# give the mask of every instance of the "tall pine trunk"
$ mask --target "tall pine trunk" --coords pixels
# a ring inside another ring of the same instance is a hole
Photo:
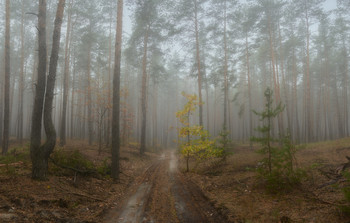
[[[61,119],[60,140],[60,146],[64,146],[66,143],[66,131],[67,117],[66,119],[67,114],[68,94],[69,88],[68,83],[69,77],[70,57],[70,44],[71,24],[71,8],[72,2],[70,2],[69,5],[69,12],[68,17],[66,34],[65,45],[65,62],[64,73],[63,84],[64,82],[63,89],[63,101]]]
[[[2,148],[2,153],[3,155],[7,153],[9,144],[10,122],[10,0],[6,0],[6,5],[5,9],[6,13],[5,34],[5,72],[4,85],[5,89],[4,98],[4,118]]]
[[[141,156],[145,152],[146,148],[146,126],[147,120],[146,122],[147,114],[147,63],[148,43],[149,31],[150,27],[148,26],[144,35],[144,46],[143,63],[142,72],[143,70],[142,77],[141,98],[141,112],[142,116],[141,127],[141,139],[140,152]]]
[[[22,0],[21,17],[21,26],[20,30],[21,36],[21,66],[20,71],[19,90],[19,98],[18,117],[18,131],[17,138],[21,145],[23,144],[23,109],[24,99],[23,101],[24,95],[24,82],[25,76],[24,78],[25,73],[24,68],[25,59],[24,50],[24,6],[24,0]]]
[[[123,9],[123,0],[118,0],[117,15],[116,37],[115,48],[115,62],[113,84],[113,100],[112,123],[112,145],[111,152],[112,156],[111,173],[111,177],[116,180],[119,179],[119,173],[120,169],[119,164],[120,137],[120,87],[121,65],[121,53],[122,41]]]
[[[203,126],[203,112],[202,93],[202,85],[201,66],[200,54],[199,39],[199,34],[198,19],[198,15],[197,0],[194,0],[194,7],[195,5],[194,13],[195,31],[196,49],[196,58],[197,62],[198,80],[198,87],[199,105],[199,126]]]

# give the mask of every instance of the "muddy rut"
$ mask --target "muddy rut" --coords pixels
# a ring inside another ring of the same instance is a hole
[[[115,208],[106,215],[104,222],[109,223],[199,223],[203,223],[207,222],[218,223],[228,222],[209,202],[198,187],[191,182],[186,180],[182,173],[178,171],[177,164],[177,158],[173,151],[167,151],[146,170],[142,176],[136,179],[135,183],[130,189],[129,196]]]

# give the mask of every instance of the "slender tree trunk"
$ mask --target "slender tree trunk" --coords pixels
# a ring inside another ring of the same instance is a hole
[[[24,62],[25,58],[24,51],[24,6],[24,0],[22,0],[21,19],[21,66],[20,74],[19,87],[19,100],[18,119],[18,140],[22,146],[23,142],[23,107],[24,99],[23,101],[24,95],[24,80],[25,76],[24,67]]]
[[[88,52],[87,74],[87,106],[88,124],[88,139],[89,145],[92,145],[93,141],[93,123],[92,106],[92,96],[91,77],[91,49],[92,51],[91,41],[89,41]]]
[[[348,83],[348,60],[347,49],[345,44],[345,40],[343,40],[343,52],[342,52],[344,60],[343,71],[343,101],[344,107],[343,111],[344,123],[344,133],[345,137],[349,136],[349,121],[348,102]]]
[[[142,114],[141,133],[141,139],[140,154],[143,155],[146,149],[146,131],[147,103],[147,63],[148,43],[149,31],[150,27],[148,25],[144,38],[144,46],[143,65],[142,83],[141,92],[141,110]]]
[[[153,146],[156,151],[157,149],[157,137],[158,139],[157,132],[157,118],[158,120],[157,113],[157,106],[158,94],[156,81],[154,81],[153,94],[153,112]]]
[[[194,12],[195,20],[194,19],[195,25],[195,30],[196,48],[196,57],[197,61],[198,79],[198,86],[199,104],[199,126],[203,126],[203,112],[202,93],[202,85],[201,66],[200,54],[199,39],[199,34],[198,21],[198,17],[197,0],[194,0],[194,4],[195,8]]]
[[[6,13],[5,34],[5,76],[4,81],[5,85],[4,102],[4,124],[2,146],[2,153],[3,155],[7,153],[8,151],[9,144],[10,122],[10,0],[6,0]]]
[[[110,13],[110,17],[109,36],[109,44],[108,63],[108,103],[112,103],[112,83],[111,85],[112,79],[112,28],[113,14],[111,9]],[[107,113],[106,122],[106,130],[105,139],[107,147],[108,147],[110,143],[111,133],[111,127],[112,113],[111,109],[108,109]]]
[[[310,84],[310,55],[309,51],[310,41],[309,20],[309,14],[307,5],[307,1],[305,1],[305,10],[306,30],[307,41],[306,50],[306,100],[306,114],[305,118],[306,130],[306,134],[305,139],[306,137],[306,142],[309,142],[313,140],[313,129],[312,112],[311,110],[312,108]]]
[[[223,131],[226,131],[227,129],[227,119],[228,101],[228,59],[227,50],[228,52],[227,45],[227,33],[226,35],[227,29],[227,19],[226,4],[226,0],[224,2],[224,44],[224,114],[223,127]]]
[[[50,60],[49,73],[47,79],[47,85],[45,97],[44,110],[44,125],[46,136],[46,141],[43,148],[46,152],[47,159],[54,149],[56,142],[56,132],[54,124],[54,120],[52,118],[53,105],[55,84],[57,69],[59,53],[59,48],[61,33],[61,28],[65,4],[65,0],[59,0],[57,8],[56,16],[54,25],[52,46]]]
[[[278,67],[275,56],[275,45],[274,47],[275,39],[274,30],[272,25],[271,18],[269,15],[268,18],[269,26],[268,24],[269,30],[270,49],[271,57],[271,63],[273,76],[274,86],[275,96],[276,104],[280,103],[281,101],[280,91],[279,80]],[[278,114],[278,132],[279,134],[283,134],[283,128],[284,130],[283,124],[283,120],[282,113]]]
[[[75,127],[74,120],[74,111],[75,103],[74,105],[75,95],[75,80],[76,76],[75,69],[76,64],[75,61],[75,57],[73,63],[72,82],[71,99],[71,109],[70,116],[71,114],[70,123],[70,137],[72,140],[75,136],[74,125]]]
[[[287,125],[288,131],[290,131],[291,125],[290,107],[289,100],[289,94],[286,82],[284,67],[284,60],[282,43],[282,39],[280,25],[279,26],[279,30],[278,30],[280,50],[280,57],[281,69],[282,85],[283,83],[284,97],[285,103],[284,103],[286,107],[287,121]],[[281,116],[282,118],[282,113]]]
[[[121,62],[121,53],[122,41],[123,9],[123,0],[118,0],[117,15],[116,37],[115,50],[115,62],[113,84],[113,100],[112,123],[112,145],[111,152],[112,156],[111,173],[111,177],[116,180],[119,179],[119,173],[120,169],[119,164],[120,137],[120,84]]]
[[[295,130],[295,135],[294,140],[300,141],[300,133],[299,116],[298,105],[297,86],[297,66],[295,52],[295,48],[293,48],[293,104],[292,108],[294,109],[293,115],[294,113],[295,120],[295,124],[293,125]]]
[[[253,135],[253,127],[252,112],[253,114],[252,107],[252,96],[250,72],[250,68],[249,51],[249,46],[248,37],[248,33],[246,32],[245,36],[246,56],[246,65],[247,73],[248,91],[249,109],[249,129],[250,137],[254,136]],[[252,141],[251,139],[250,141],[250,148],[252,149],[253,146]]]
[[[66,119],[67,114],[68,94],[69,89],[68,82],[69,77],[70,57],[70,43],[71,23],[71,10],[72,0],[69,4],[69,12],[68,17],[66,34],[65,47],[65,59],[64,76],[63,83],[64,81],[63,92],[63,103],[61,119],[60,140],[60,146],[64,146],[66,143],[66,131],[67,117]]]

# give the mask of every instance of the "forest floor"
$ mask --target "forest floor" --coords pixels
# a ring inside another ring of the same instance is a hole
[[[31,180],[31,166],[29,156],[28,145],[25,150],[15,146],[10,153],[16,153],[17,160],[12,160],[8,162],[0,159],[0,222],[31,222],[36,223],[45,222],[68,222],[72,223],[89,222],[101,222],[101,220],[108,210],[117,205],[120,200],[124,197],[129,188],[137,177],[143,174],[144,170],[151,165],[158,155],[147,152],[144,156],[140,157],[138,151],[132,148],[122,148],[121,155],[121,168],[120,181],[116,184],[109,178],[105,176],[85,176],[72,172],[59,170],[50,162],[50,174],[47,181],[40,182]],[[91,161],[97,166],[103,166],[104,161],[109,157],[109,152],[106,150],[99,155],[95,146],[89,146],[82,142],[74,142],[64,148],[65,151],[79,150],[87,159]],[[12,163],[9,165],[4,165],[4,163]]]
[[[306,177],[301,184],[292,189],[291,191],[272,194],[267,192],[262,185],[262,180],[257,178],[256,168],[259,160],[263,157],[247,146],[235,146],[234,154],[228,158],[225,163],[216,160],[199,163],[192,163],[193,171],[187,175],[187,178],[194,182],[202,190],[204,194],[221,212],[227,216],[230,222],[312,222],[316,223],[343,222],[350,222],[350,217],[342,212],[340,207],[350,205],[345,200],[343,190],[344,186],[349,186],[349,182],[342,176],[341,171],[345,163],[350,163],[345,156],[350,156],[350,138],[333,141],[316,143],[300,147],[296,155],[298,167],[306,170]],[[182,161],[182,168],[184,169],[184,161]]]
[[[0,222],[70,222],[74,223],[87,222],[156,222],[221,222],[349,222],[350,218],[340,211],[340,206],[349,204],[345,202],[342,188],[349,183],[339,174],[343,164],[348,162],[345,156],[350,156],[350,138],[328,142],[316,143],[301,147],[297,153],[298,166],[307,171],[307,176],[302,183],[291,191],[274,194],[268,193],[256,175],[256,165],[262,157],[248,146],[235,146],[233,155],[228,157],[225,163],[214,160],[198,163],[191,161],[191,173],[184,173],[184,162],[175,151],[168,150],[159,154],[149,153],[141,157],[136,148],[121,148],[121,179],[117,184],[105,176],[84,176],[70,172],[58,171],[51,162],[49,181],[39,182],[31,180],[29,153],[19,147],[11,152],[16,159],[4,162],[0,155]],[[103,166],[109,155],[108,150],[99,155],[95,147],[90,147],[83,143],[74,142],[63,149],[69,151],[79,148],[82,154],[97,166]],[[2,165],[8,162],[12,165]]]

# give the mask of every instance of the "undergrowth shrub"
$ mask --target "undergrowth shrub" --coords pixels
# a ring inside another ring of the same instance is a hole
[[[72,175],[75,171],[71,169],[75,169],[86,173],[86,176],[87,175],[95,171],[95,167],[93,163],[77,150],[72,151],[56,150],[55,150],[53,154],[51,155],[52,161],[56,164],[52,165],[51,164],[51,169],[54,174],[61,175]]]
[[[23,164],[19,164],[17,165],[15,164],[20,162],[24,164],[22,165],[26,165],[30,163],[30,156],[29,149],[22,147],[24,148],[16,147],[18,148],[13,148],[5,155],[0,155],[0,164],[2,164],[2,167],[0,167],[0,172],[5,173],[9,175],[16,175],[17,173],[18,166],[20,166]],[[16,165],[11,165],[14,164]]]
[[[342,189],[343,191],[344,196],[345,200],[346,203],[344,205],[340,205],[340,209],[343,214],[347,216],[350,216],[350,173],[348,172],[344,172],[343,175],[346,179],[346,181],[347,185]]]

